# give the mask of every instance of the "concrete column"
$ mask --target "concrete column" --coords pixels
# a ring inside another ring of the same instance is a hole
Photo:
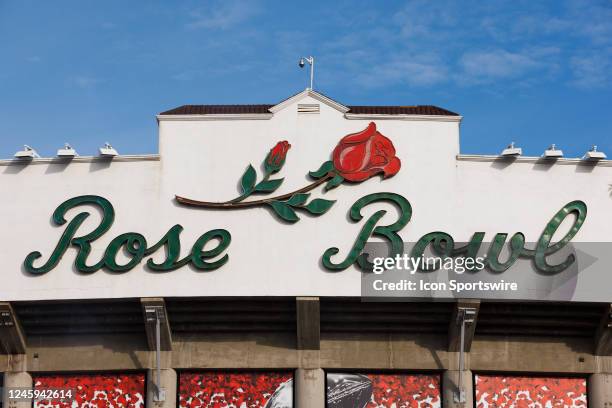
[[[294,392],[295,398],[296,408],[325,408],[325,374],[323,370],[319,368],[310,369],[298,368],[295,373],[295,383],[294,385],[296,388]]]
[[[32,377],[26,372],[4,372],[4,382],[2,399],[3,407],[10,408],[30,408],[33,406],[32,399],[20,400],[9,399],[9,388],[32,389],[33,385]]]
[[[446,408],[470,408],[474,406],[473,399],[473,379],[472,372],[468,370],[462,371],[462,388],[465,393],[465,402],[463,403],[455,402],[455,396],[458,392],[458,383],[460,370],[448,370],[443,373],[442,379],[443,401],[442,406]]]
[[[588,403],[589,407],[608,408],[612,408],[612,374],[592,374],[588,381]]]
[[[177,374],[175,370],[171,369],[161,369],[161,388],[165,395],[165,401],[155,401],[156,386],[155,383],[157,374],[155,369],[151,369],[147,371],[147,385],[146,408],[176,408],[177,394]]]

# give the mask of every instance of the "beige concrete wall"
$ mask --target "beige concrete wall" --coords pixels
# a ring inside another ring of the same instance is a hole
[[[242,335],[175,336],[172,352],[162,352],[162,367],[178,369],[195,368],[269,368],[282,369],[305,368],[328,368],[434,370],[457,369],[457,354],[446,352],[446,337],[441,335],[365,335],[323,336],[320,351],[300,351],[295,349],[295,337],[291,335]],[[501,371],[557,373],[612,373],[612,357],[596,357],[591,354],[592,346],[588,339],[557,339],[497,338],[488,340],[478,339],[474,340],[471,353],[467,354],[466,364],[473,371]],[[143,336],[101,336],[87,337],[30,339],[27,357],[27,370],[40,371],[149,369],[155,366],[155,354],[147,350],[146,341]],[[12,358],[10,365],[7,358],[0,356],[0,363],[19,367],[23,358]]]
[[[365,368],[388,369],[401,368],[412,369],[416,368],[423,369],[444,369],[449,365],[446,349],[446,338],[442,336],[424,335],[360,335],[348,335],[324,336],[321,342],[321,366],[328,368]]]
[[[74,371],[144,369],[154,366],[154,354],[148,351],[144,333],[140,336],[128,336],[118,335],[108,336],[100,335],[92,336],[32,337],[28,338],[27,369],[33,371],[61,371],[70,370]]]
[[[156,384],[157,379],[156,376],[156,370],[148,370],[147,375],[147,385],[146,408],[176,408],[177,392],[177,374],[175,370],[171,369],[163,369],[159,371],[161,375],[160,384]],[[164,397],[157,401],[156,394],[156,386],[159,385],[163,396]]]
[[[588,383],[589,401],[589,406],[596,407],[608,408],[612,407],[612,375],[608,374],[593,374],[589,379]]]
[[[296,369],[294,380],[295,390],[295,396],[294,400],[296,408],[325,408],[325,372],[321,369]]]
[[[442,393],[443,407],[448,408],[469,408],[473,407],[473,377],[472,372],[468,370],[464,371],[452,370],[446,370],[442,376]],[[461,374],[461,384],[459,387],[459,380]],[[461,398],[459,398],[461,393]]]
[[[26,371],[27,363],[27,355],[23,354],[17,355],[0,355],[0,372],[15,372]]]
[[[4,384],[2,396],[3,407],[10,408],[32,408],[32,400],[30,399],[25,400],[19,399],[20,400],[10,398],[9,389],[30,389],[32,386],[32,378],[30,374],[26,372],[4,372]]]
[[[591,339],[569,339],[561,340],[552,338],[548,339],[541,339],[509,337],[486,340],[480,339],[475,339],[472,345],[472,349],[470,354],[472,370],[476,371],[493,370],[510,371],[564,373],[580,373],[609,372],[612,357],[596,357],[592,355],[593,346]]]

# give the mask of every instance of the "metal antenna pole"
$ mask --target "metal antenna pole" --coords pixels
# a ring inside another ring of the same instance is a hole
[[[314,78],[314,67],[315,61],[313,56],[311,56],[309,60],[310,64],[310,89],[313,90]]]
[[[161,340],[161,325],[160,320],[159,311],[156,311],[156,370],[156,379],[157,377],[156,385],[156,389],[157,399],[160,400],[161,392],[161,371],[160,364],[161,366],[160,356],[161,352],[160,348]]]
[[[464,355],[465,351],[465,333],[466,325],[470,325],[475,322],[476,310],[472,308],[459,308],[457,316],[457,323],[461,324],[460,333],[459,365],[459,368],[457,386],[457,390],[454,394],[454,401],[460,403],[465,403],[466,399],[466,394],[463,388],[463,376],[465,369],[465,359]]]
[[[154,390],[153,401],[158,402],[165,401],[165,391],[161,385],[161,324],[166,322],[165,312],[163,306],[147,306],[144,311],[147,324],[147,332],[149,336],[152,328],[149,327],[155,324],[155,356],[156,364],[154,378]]]
[[[460,402],[464,402],[463,389],[463,383],[462,385],[464,366],[464,359],[465,327],[466,321],[464,316],[461,322],[461,335],[460,342],[459,365],[459,369],[458,388],[460,395]]]

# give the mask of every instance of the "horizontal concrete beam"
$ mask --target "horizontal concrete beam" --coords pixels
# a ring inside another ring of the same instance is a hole
[[[440,370],[457,368],[457,354],[446,352],[447,336],[440,334],[394,334],[388,335],[366,334],[346,334],[324,335],[321,341],[321,350],[312,352],[319,356],[315,362],[302,359],[306,351],[295,350],[295,334],[230,333],[187,335],[174,333],[173,338],[173,352],[162,352],[162,368],[189,369],[201,368],[236,369],[260,368],[283,369],[325,367],[329,369]],[[471,352],[466,358],[466,366],[475,371],[491,371],[561,373],[612,373],[612,356],[593,356],[591,338],[548,339],[525,337],[496,338],[488,337],[473,340]],[[155,355],[149,351],[144,335],[88,335],[77,338],[44,336],[31,338],[27,356],[27,369],[33,371],[94,371],[155,369]],[[9,371],[5,356],[0,356],[0,368]]]

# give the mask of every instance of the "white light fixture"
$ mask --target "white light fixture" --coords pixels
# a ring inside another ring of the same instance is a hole
[[[17,151],[14,156],[16,158],[24,159],[28,159],[39,158],[40,157],[36,151],[28,145],[24,145],[24,149],[20,151]]]
[[[520,156],[522,153],[522,149],[518,147],[515,147],[515,143],[513,142],[505,148],[501,153],[501,156],[509,157],[513,157]]]
[[[308,56],[310,57],[301,57],[298,64],[300,68],[304,68],[306,62],[310,64],[310,87],[306,89],[308,89],[313,90],[314,76],[314,65],[315,61],[313,56]]]
[[[563,151],[558,149],[557,149],[555,144],[552,144],[544,153],[542,157],[550,159],[554,159],[563,157]]]
[[[64,148],[58,150],[57,152],[57,156],[61,158],[72,158],[79,155],[77,153],[67,142],[64,147]]]
[[[111,146],[108,142],[106,142],[103,147],[99,148],[99,152],[101,156],[109,157],[113,157],[118,155],[118,153],[116,149]]]
[[[594,160],[592,161],[602,160],[607,158],[606,154],[603,152],[597,151],[597,146],[593,145],[589,151],[584,155],[582,159],[585,160]]]

